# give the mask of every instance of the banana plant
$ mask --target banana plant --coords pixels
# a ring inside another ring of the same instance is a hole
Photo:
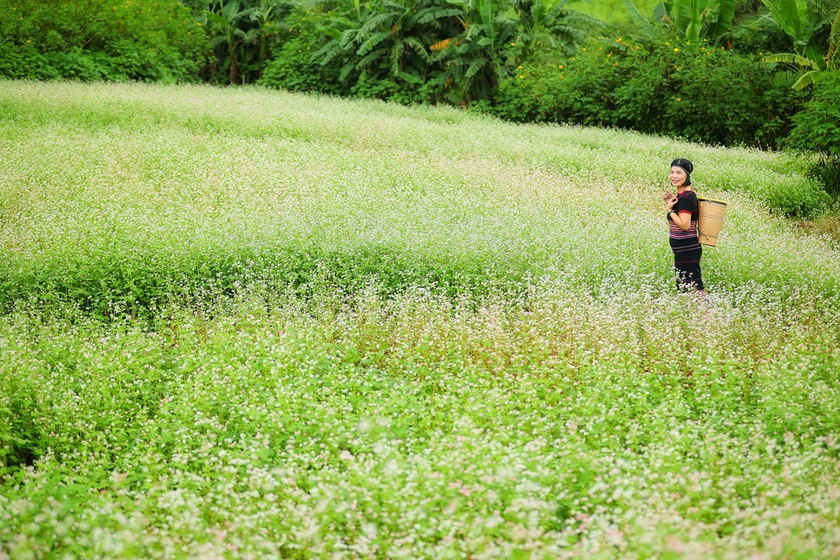
[[[268,57],[268,47],[272,38],[282,31],[288,29],[288,25],[282,18],[287,14],[291,6],[287,4],[282,5],[276,0],[260,0],[260,5],[254,7],[247,11],[250,20],[255,24],[257,29],[258,55],[259,66],[258,77],[262,77],[265,64]]]
[[[227,70],[231,86],[238,84],[240,75],[238,60],[238,49],[243,43],[252,42],[257,38],[259,30],[255,29],[243,30],[240,25],[240,21],[247,17],[249,10],[241,8],[238,0],[232,0],[228,2],[218,0],[212,9],[204,10],[203,14],[208,24],[210,33],[213,37],[210,43],[213,48],[222,48],[222,70]]]
[[[523,46],[517,46],[518,31],[516,15],[510,8],[510,4],[501,3],[496,0],[447,0],[448,10],[463,30],[448,41],[445,47],[437,51],[433,60],[442,62],[444,69],[437,79],[448,89],[446,96],[452,102],[467,104],[476,99],[489,99],[503,79],[510,75],[516,58],[521,52]]]
[[[838,50],[838,45],[840,45],[840,10],[839,8],[837,14],[832,24],[829,40],[829,48],[826,59],[827,63],[827,66],[835,68],[838,66],[835,60]]]
[[[341,68],[339,79],[345,81],[355,76],[358,84],[368,78],[425,86],[425,95],[458,104],[467,104],[478,99],[493,99],[500,83],[513,72],[523,56],[540,45],[569,44],[585,36],[577,26],[583,23],[604,25],[597,20],[567,8],[572,0],[366,0],[340,0],[337,8],[327,13],[319,29],[328,40],[312,57],[322,64],[338,64]]]
[[[791,87],[796,90],[801,90],[814,82],[822,72],[837,69],[836,56],[838,42],[840,42],[840,10],[835,14],[822,16],[816,12],[803,0],[779,0],[778,4],[767,0],[762,0],[770,11],[769,17],[792,39],[795,52],[770,55],[763,58],[764,62],[771,64],[784,64],[796,67],[799,71],[799,75]],[[814,37],[815,33],[829,23],[831,24],[828,51],[824,56],[821,49]]]
[[[354,0],[353,9],[333,16],[319,29],[331,39],[312,57],[324,65],[336,59],[345,60],[339,78],[343,81],[355,73],[359,80],[369,77],[377,80],[394,79],[413,84],[420,84],[426,79],[432,61],[427,46],[432,40],[419,20],[422,10],[419,1],[398,2],[391,0],[378,0],[361,4],[358,0]]]
[[[560,47],[569,54],[573,54],[575,44],[583,41],[588,35],[583,27],[607,27],[606,22],[582,12],[569,8],[570,4],[579,3],[581,0],[513,0],[513,7],[518,14],[519,32],[518,42],[523,44],[525,56],[546,45],[552,47]],[[588,4],[590,0],[582,0]]]
[[[806,0],[761,0],[769,10],[769,16],[775,24],[779,27],[790,37],[793,42],[795,54],[810,60],[820,67],[824,67],[823,55],[819,46],[814,38],[815,32],[831,22],[833,15],[823,16],[812,10]]]
[[[397,2],[390,0],[383,0],[379,13],[358,30],[355,40],[357,47],[356,54],[359,58],[357,68],[364,70],[376,67],[380,61],[387,62],[383,67],[387,67],[389,78],[397,78],[409,83],[418,84],[424,82],[431,60],[427,45],[430,39],[427,35],[427,31],[418,23],[418,2],[410,1]]]
[[[632,21],[649,37],[655,33],[657,23],[672,29],[690,41],[697,41],[703,38],[717,44],[728,33],[735,15],[737,0],[666,0],[653,8],[653,22],[647,19],[630,0],[625,0],[625,4]]]

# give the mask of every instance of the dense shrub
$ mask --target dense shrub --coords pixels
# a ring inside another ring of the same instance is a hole
[[[791,147],[803,151],[815,151],[819,153],[819,162],[810,172],[825,185],[826,190],[836,197],[840,197],[840,72],[824,72],[813,87],[813,98],[804,104],[804,109],[793,117],[793,129],[786,143]]]
[[[787,85],[775,83],[769,68],[761,64],[758,55],[740,54],[704,43],[692,44],[683,40],[663,38],[642,43],[620,38],[616,40],[592,41],[575,56],[546,55],[522,66],[517,75],[502,84],[495,104],[485,103],[481,108],[508,119],[521,122],[548,121],[628,128],[643,132],[664,134],[712,144],[776,147],[788,132],[790,116],[801,106],[804,95],[791,91]]]
[[[289,91],[306,91],[336,94],[346,93],[346,89],[339,80],[340,62],[324,65],[313,59],[313,55],[323,44],[324,36],[307,16],[307,12],[298,8],[288,19],[290,26],[284,42],[276,51],[276,55],[267,65],[259,83],[266,86],[285,89]]]
[[[790,52],[794,50],[794,46],[791,40],[779,26],[766,14],[752,13],[744,16],[733,28],[730,37],[732,45],[740,52],[755,53],[761,55],[772,52]]]
[[[130,2],[81,0],[64,1],[0,0],[0,76],[15,78],[44,79],[66,78],[90,81],[99,80],[125,81],[130,80],[159,81],[196,81],[206,51],[206,39],[202,29],[193,19],[192,11],[176,1],[134,0]]]
[[[4,42],[0,44],[0,76],[8,78],[27,78],[39,80],[57,79],[61,77],[60,73],[52,64],[49,58],[37,51],[31,44],[14,45]]]

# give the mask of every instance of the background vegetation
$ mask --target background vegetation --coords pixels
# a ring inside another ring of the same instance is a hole
[[[173,82],[197,81],[199,69],[205,64],[207,37],[196,21],[192,10],[176,2],[145,0],[110,0],[106,1],[80,0],[67,1],[59,0],[4,0],[0,5],[0,75],[11,78],[25,78],[41,80],[64,78],[89,81],[100,80],[118,81],[135,80]]]
[[[317,1],[273,0],[140,0],[24,2],[4,0],[0,28],[0,76],[37,79],[203,81],[218,84],[260,84],[283,89],[388,100],[406,104],[452,104],[522,122],[565,122],[617,127],[690,139],[711,144],[803,149],[803,138],[818,136],[822,145],[831,145],[838,134],[836,119],[823,112],[820,126],[810,117],[793,118],[816,96],[831,107],[840,104],[836,80],[822,79],[836,72],[840,9],[837,0],[681,0],[661,3],[603,0],[589,4],[559,0],[339,0]],[[821,149],[814,155],[812,176],[823,182],[828,192],[838,192],[836,157]],[[813,113],[820,101],[807,105]]]

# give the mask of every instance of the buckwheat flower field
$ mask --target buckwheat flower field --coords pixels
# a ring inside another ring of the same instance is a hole
[[[412,108],[241,88],[0,82],[0,559],[69,558],[838,558],[840,550],[840,253],[831,239],[802,234],[772,209],[780,196],[817,189],[789,156],[751,150],[714,148],[615,130],[512,125],[446,108]],[[698,192],[730,202],[718,247],[704,249],[703,268],[712,304],[675,294],[661,193],[674,157],[691,158]]]

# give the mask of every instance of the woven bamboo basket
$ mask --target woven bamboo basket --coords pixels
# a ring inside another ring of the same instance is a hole
[[[726,211],[727,202],[710,198],[698,197],[699,205],[699,217],[697,227],[697,231],[699,242],[704,245],[711,246],[716,246],[719,234],[721,230]]]

